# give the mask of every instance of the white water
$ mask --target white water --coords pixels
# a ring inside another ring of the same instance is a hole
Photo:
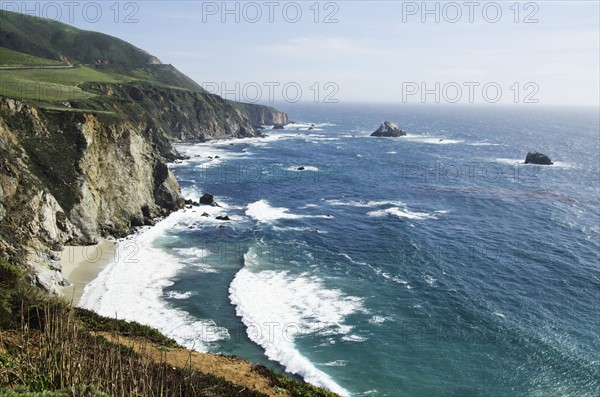
[[[128,240],[119,243],[118,252],[126,252],[128,255],[117,255],[114,261],[101,272],[96,279],[87,285],[80,301],[79,306],[96,312],[104,316],[134,321],[154,327],[184,346],[200,351],[206,351],[206,346],[202,343],[230,338],[226,328],[218,327],[212,320],[199,320],[182,311],[170,307],[164,299],[164,289],[173,284],[170,280],[185,265],[174,256],[158,248],[154,244],[167,230],[176,227],[178,223],[190,221],[193,216],[200,216],[180,211],[159,222],[156,226],[145,230]]]
[[[301,354],[294,343],[297,338],[304,335],[315,337],[342,335],[342,341],[359,342],[365,339],[350,334],[352,327],[344,324],[345,317],[358,311],[364,311],[362,300],[357,297],[347,296],[340,290],[326,288],[321,279],[307,274],[293,275],[285,271],[260,270],[256,253],[252,249],[244,255],[245,267],[238,272],[230,286],[230,300],[236,307],[236,313],[247,327],[248,337],[263,348],[267,357],[284,365],[288,372],[302,376],[306,381],[318,386],[324,387],[342,395],[349,395],[348,391],[335,382],[329,375],[319,369],[308,359]]]
[[[269,202],[263,199],[248,205],[245,214],[256,221],[263,223],[272,223],[279,220],[286,219],[319,218],[329,219],[334,217],[330,215],[305,215],[290,213],[290,209],[283,207],[272,207]]]
[[[413,220],[417,220],[438,219],[435,215],[429,213],[421,212],[414,212],[409,210],[405,208],[396,207],[392,207],[384,210],[380,210],[368,212],[367,215],[371,217],[381,217],[391,215],[401,218],[409,219]]]

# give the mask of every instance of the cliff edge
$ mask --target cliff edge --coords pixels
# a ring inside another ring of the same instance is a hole
[[[123,236],[131,232],[133,227],[152,223],[152,219],[183,207],[184,202],[177,182],[165,163],[161,150],[148,139],[146,125],[138,122],[119,120],[87,113],[43,110],[16,100],[2,97],[0,101],[0,252],[4,259],[18,263],[27,263],[33,266],[35,282],[49,291],[56,292],[56,287],[64,284],[57,261],[64,244],[95,244],[100,236]]]

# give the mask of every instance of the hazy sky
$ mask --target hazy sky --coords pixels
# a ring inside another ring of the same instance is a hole
[[[166,63],[170,63],[210,90],[232,99],[251,101],[288,100],[357,102],[438,103],[526,103],[578,105],[599,105],[599,1],[541,1],[529,2],[501,1],[413,2],[391,1],[258,1],[254,2],[150,1],[103,2],[27,2],[28,13],[58,19],[81,28],[99,31],[119,37],[148,51]],[[4,9],[23,8],[23,1],[1,1]]]

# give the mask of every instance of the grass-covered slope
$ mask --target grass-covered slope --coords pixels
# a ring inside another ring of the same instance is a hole
[[[75,62],[84,64],[107,63],[141,67],[152,62],[155,58],[146,52],[120,39],[104,34],[81,30],[66,24],[55,21],[7,11],[2,11],[0,15],[0,42],[2,47],[8,48],[19,52],[59,61],[65,57]]]
[[[0,47],[4,48],[0,53],[0,66],[65,65],[87,65],[101,68],[104,73],[114,76],[118,79],[128,79],[142,80],[190,90],[204,91],[199,85],[172,66],[163,64],[154,56],[120,39],[101,33],[83,30],[55,21],[7,11],[0,11]],[[41,61],[37,64],[33,62],[36,58]]]
[[[87,81],[106,82],[120,82],[125,79],[120,76],[110,75],[97,70],[92,67],[82,66],[62,69],[30,68],[24,68],[5,70],[0,70],[0,95],[4,95],[12,98],[43,103],[64,102],[91,98],[95,95],[78,87]]]
[[[39,57],[32,55],[25,54],[20,52],[11,50],[7,48],[0,47],[0,66],[12,67],[41,66],[64,66],[64,62],[57,60],[53,60]]]
[[[177,139],[201,140],[228,137],[252,136],[256,134],[256,127],[265,124],[284,124],[288,122],[286,115],[272,108],[253,104],[238,104],[209,93],[171,65],[162,64],[156,57],[122,40],[105,34],[83,30],[54,21],[7,11],[0,11],[0,95],[19,100],[40,108],[67,112],[90,112],[121,115],[138,119],[151,115],[154,123]],[[135,94],[113,95],[115,91]],[[179,127],[182,118],[186,120],[183,128]],[[105,90],[98,90],[99,85],[104,85]]]

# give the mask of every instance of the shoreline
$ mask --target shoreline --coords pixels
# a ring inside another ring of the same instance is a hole
[[[85,288],[89,283],[96,279],[103,270],[118,257],[118,242],[104,238],[100,238],[98,244],[87,246],[66,246],[64,247],[59,261],[62,275],[71,285],[59,288],[63,298],[74,307],[79,304]],[[243,140],[255,138],[264,139],[264,135],[254,137],[242,137],[244,138],[231,137],[202,142],[199,143],[213,143],[224,142],[232,140]],[[189,144],[195,144],[199,142],[177,142],[173,146]],[[127,239],[137,234],[137,230],[130,235],[125,238]],[[169,166],[173,164],[178,164],[175,162],[168,162]],[[179,211],[173,211],[170,215]]]
[[[60,289],[63,296],[71,305],[77,306],[83,294],[85,286],[95,279],[106,266],[113,262],[118,249],[118,243],[105,239],[101,239],[98,244],[90,246],[65,246],[62,252],[60,261],[62,275],[71,285]]]
[[[89,246],[65,246],[62,252],[60,261],[63,277],[72,285],[60,289],[63,294],[62,298],[72,306],[77,307],[81,301],[86,286],[98,278],[104,269],[119,259],[121,254],[118,250],[126,248],[127,243],[119,244],[116,240],[100,239],[98,244]],[[173,358],[168,362],[175,367],[184,367],[185,361],[194,357],[194,366],[198,366],[203,372],[218,376],[249,389],[262,392],[270,396],[281,395],[281,391],[286,391],[285,383],[275,387],[271,384],[274,380],[271,375],[267,375],[254,369],[254,364],[239,356],[232,356],[225,358],[188,347],[177,349],[178,354],[171,350],[171,356],[178,356]],[[134,232],[124,238],[124,242],[143,234],[142,231],[156,230],[159,222],[179,213],[188,213],[187,208],[173,211],[163,218],[157,218],[157,224],[146,228],[135,228]],[[335,395],[331,388],[323,386],[318,386],[305,380],[303,375],[297,375],[308,389],[326,390],[326,395]],[[142,321],[134,319],[128,319],[124,321],[136,321],[158,330],[162,334],[174,338],[171,334],[164,332],[155,321]],[[118,343],[134,348],[134,340],[129,340],[121,335],[117,338]],[[218,139],[211,142],[199,142],[211,146],[229,140],[246,140],[250,138],[234,138],[230,139]],[[146,343],[142,338],[143,352],[147,353],[151,352]],[[96,313],[102,313],[94,308],[87,307],[88,301],[85,307]],[[286,367],[286,375],[281,374],[282,378],[290,376]],[[179,356],[183,357],[184,364],[179,363]],[[280,361],[268,359],[285,367]],[[168,162],[169,167],[175,162]],[[178,184],[181,181],[176,177]],[[192,142],[194,146],[199,143]],[[158,351],[163,352],[159,346]],[[187,198],[182,192],[182,197]],[[90,296],[95,295],[94,291]],[[261,139],[265,137],[255,137]]]

